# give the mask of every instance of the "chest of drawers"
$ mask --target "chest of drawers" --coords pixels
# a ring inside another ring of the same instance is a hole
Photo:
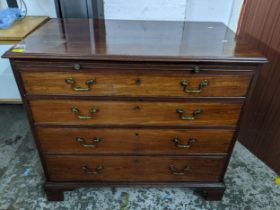
[[[252,91],[258,70],[266,60],[246,43],[237,39],[227,27],[219,23],[204,23],[145,21],[91,20],[62,20],[52,19],[25,39],[19,46],[8,51],[4,56],[10,59],[29,119],[46,177],[45,190],[49,200],[63,200],[63,192],[80,187],[103,186],[129,186],[133,185],[150,186],[167,186],[189,187],[201,192],[209,200],[218,200],[222,198],[225,188],[223,179],[237,135],[244,104]]]

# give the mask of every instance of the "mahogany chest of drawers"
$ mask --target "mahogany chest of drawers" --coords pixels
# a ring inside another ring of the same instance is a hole
[[[30,35],[17,46],[9,51],[3,56],[10,59],[39,152],[46,178],[45,190],[49,200],[63,200],[63,192],[80,187],[101,186],[122,186],[133,185],[158,186],[163,185],[194,188],[210,200],[222,199],[225,187],[223,179],[238,132],[243,107],[254,86],[258,70],[266,60],[246,43],[238,39],[225,25],[218,23],[144,21],[52,19]]]

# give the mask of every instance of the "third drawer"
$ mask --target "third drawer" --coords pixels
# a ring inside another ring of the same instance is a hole
[[[163,154],[176,155],[199,154],[226,154],[231,144],[233,137],[234,131],[230,130],[206,129],[139,129],[133,128],[131,129],[119,128],[47,128],[37,127],[36,132],[43,152],[47,154],[146,154]]]

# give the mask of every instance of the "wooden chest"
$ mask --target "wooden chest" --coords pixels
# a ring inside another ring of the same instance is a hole
[[[242,109],[254,86],[258,70],[266,60],[246,43],[238,39],[227,27],[220,23],[164,22],[159,21],[77,20],[64,20],[52,19],[25,39],[20,45],[7,52],[4,57],[10,59],[29,119],[46,177],[45,189],[49,200],[62,200],[64,191],[80,187],[101,186],[124,186],[131,185],[156,186],[163,185],[194,188],[210,200],[221,200],[225,187],[223,179],[238,132]]]

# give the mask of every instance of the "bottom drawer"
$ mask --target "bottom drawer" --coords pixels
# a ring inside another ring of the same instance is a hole
[[[224,156],[211,157],[201,156],[166,156],[162,157],[148,156],[62,156],[50,155],[45,157],[47,167],[49,176],[49,181],[176,181],[219,181],[227,158]]]

